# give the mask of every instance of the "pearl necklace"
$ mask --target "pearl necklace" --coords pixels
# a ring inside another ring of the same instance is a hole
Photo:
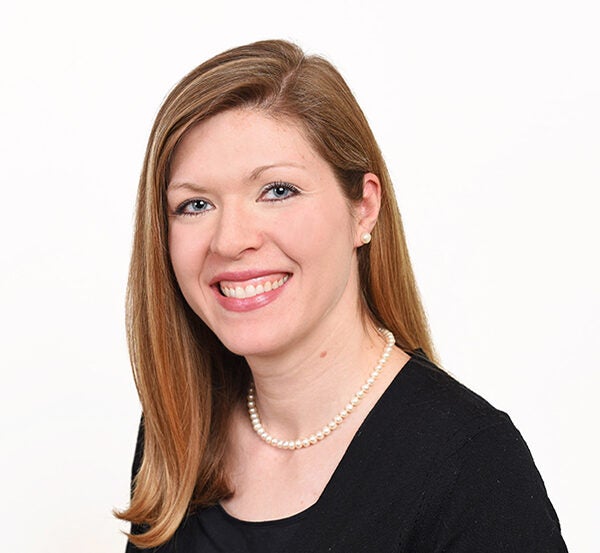
[[[281,440],[268,433],[262,425],[256,404],[254,384],[250,384],[247,396],[247,407],[253,429],[264,442],[274,447],[291,450],[305,448],[315,444],[330,435],[332,431],[339,427],[364,397],[376,381],[390,356],[395,340],[394,335],[388,330],[380,328],[378,332],[386,339],[386,345],[377,365],[361,388],[354,394],[347,405],[326,425],[322,429],[307,437],[294,440]]]

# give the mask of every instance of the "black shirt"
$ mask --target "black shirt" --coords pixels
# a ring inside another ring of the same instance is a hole
[[[159,548],[148,550],[160,553],[203,553],[336,552],[459,553],[476,552],[553,553],[566,552],[558,520],[527,446],[507,415],[499,411],[422,357],[413,356],[385,392],[360,427],[318,501],[306,511],[279,521],[245,522],[232,518],[218,506],[192,513],[184,521],[171,540]],[[128,543],[127,553],[140,551]]]

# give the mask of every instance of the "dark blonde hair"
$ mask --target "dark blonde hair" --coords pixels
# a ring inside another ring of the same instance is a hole
[[[250,377],[245,360],[232,354],[190,309],[180,291],[169,259],[166,190],[170,160],[183,135],[194,125],[218,113],[235,108],[257,109],[272,117],[287,118],[299,123],[311,145],[332,167],[347,199],[354,202],[362,197],[363,174],[370,172],[378,176],[382,186],[382,205],[371,244],[359,249],[358,258],[362,302],[365,314],[375,324],[386,327],[395,334],[398,346],[409,353],[419,349],[434,358],[428,327],[416,287],[392,184],[380,151],[364,115],[340,74],[329,62],[318,56],[306,56],[297,45],[274,39],[232,49],[210,59],[188,74],[170,93],[158,113],[150,135],[139,185],[133,250],[128,287],[127,316],[129,346],[135,380],[144,413],[143,461],[135,478],[130,507],[116,516],[145,526],[147,532],[129,537],[139,547],[157,546],[171,537],[191,506],[209,506],[230,494],[223,466],[227,429],[233,407],[242,398]]]

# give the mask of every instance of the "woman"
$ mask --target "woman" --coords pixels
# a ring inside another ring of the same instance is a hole
[[[365,118],[340,74],[324,59],[305,56],[297,46],[283,41],[265,41],[230,50],[202,64],[175,87],[161,108],[151,133],[140,184],[129,287],[128,322],[131,356],[143,410],[130,508],[118,516],[133,522],[128,551],[150,548],[161,552],[214,551],[565,551],[556,516],[525,444],[508,418],[431,364],[435,356],[412,273],[394,193],[386,167]]]

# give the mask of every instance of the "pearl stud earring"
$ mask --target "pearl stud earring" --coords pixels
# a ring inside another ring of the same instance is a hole
[[[361,235],[361,240],[363,244],[367,244],[371,242],[372,236],[369,232],[366,232]]]

